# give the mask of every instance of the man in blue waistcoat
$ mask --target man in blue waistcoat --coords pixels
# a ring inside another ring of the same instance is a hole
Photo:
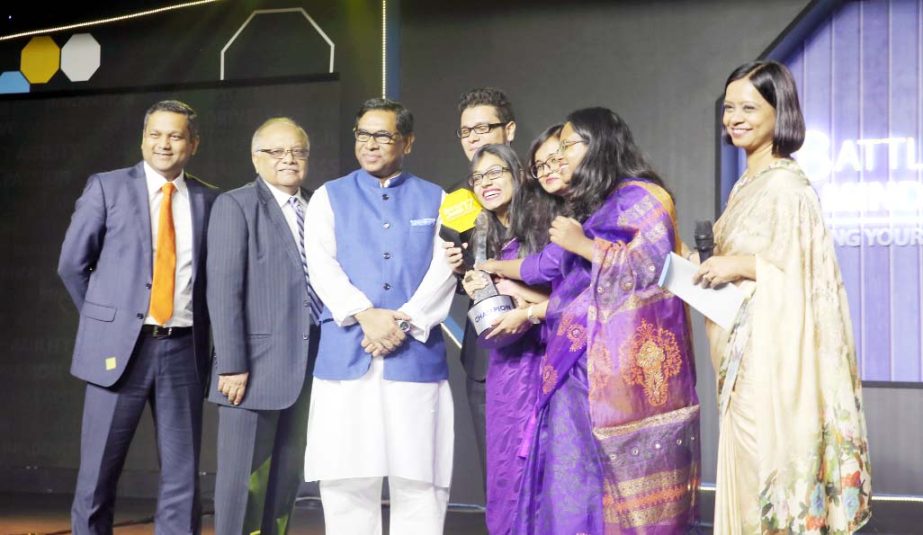
[[[412,114],[399,103],[386,99],[370,99],[359,108],[354,129],[356,159],[362,168],[322,186],[313,194],[306,212],[306,252],[311,282],[325,305],[321,318],[321,333],[308,421],[305,480],[319,481],[327,532],[331,535],[351,533],[381,533],[381,478],[389,477],[391,533],[442,534],[451,477],[454,435],[453,410],[444,345],[439,325],[447,316],[456,283],[437,235],[438,212],[444,193],[440,187],[402,170],[404,157],[411,153],[414,139]]]

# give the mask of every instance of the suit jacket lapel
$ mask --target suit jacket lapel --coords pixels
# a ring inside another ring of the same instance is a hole
[[[304,279],[300,253],[289,226],[280,207],[266,185],[263,183],[262,179],[258,177],[255,182],[257,191],[260,201],[268,212],[271,219],[275,225],[280,238],[284,244],[285,249],[294,264],[297,268],[297,272],[302,275],[302,279]]]
[[[204,241],[205,230],[205,197],[201,186],[194,177],[186,174],[185,182],[189,193],[191,213],[193,240],[193,258],[192,281],[195,282],[196,275],[198,271],[198,265]]]
[[[153,269],[152,256],[152,236],[150,216],[150,206],[149,197],[143,163],[139,163],[130,170],[129,175],[131,179],[130,187],[132,192],[131,199],[135,205],[133,213],[138,215],[132,218],[138,223],[134,226],[139,233],[140,243],[145,244],[142,248],[145,262],[144,263],[150,277]]]

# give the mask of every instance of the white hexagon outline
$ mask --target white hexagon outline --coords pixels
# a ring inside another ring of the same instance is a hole
[[[88,32],[77,33],[72,34],[61,48],[61,62],[60,70],[63,72],[70,82],[77,82],[88,81],[98,70],[101,66],[101,45],[97,39]],[[96,67],[89,77],[84,80],[72,80],[69,75],[64,69],[64,49],[70,44],[72,40],[79,36],[83,36],[84,35],[88,36],[100,49],[100,54],[99,61]]]
[[[225,80],[225,55],[227,51],[250,22],[258,15],[300,12],[307,20],[317,32],[327,43],[330,47],[329,72],[334,73],[334,60],[335,44],[329,37],[313,19],[303,8],[286,8],[278,9],[254,10],[247,19],[235,33],[221,50],[220,57],[220,80]]]

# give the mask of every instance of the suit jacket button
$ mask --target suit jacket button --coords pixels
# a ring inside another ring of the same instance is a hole
[[[150,283],[146,283],[145,286],[147,289],[151,289],[152,288],[152,284]]]
[[[389,290],[391,289],[391,285],[389,283],[385,283],[383,286],[384,291],[385,290]]]
[[[305,333],[304,335],[303,333],[303,340],[307,340],[309,339],[309,335]]]
[[[140,313],[138,313],[137,315],[136,313],[136,318],[139,319],[144,319],[144,315]]]

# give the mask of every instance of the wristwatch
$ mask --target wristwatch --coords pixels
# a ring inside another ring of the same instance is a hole
[[[534,315],[534,305],[530,305],[527,309],[527,318],[530,323],[534,325],[537,325],[541,323],[541,319]]]

